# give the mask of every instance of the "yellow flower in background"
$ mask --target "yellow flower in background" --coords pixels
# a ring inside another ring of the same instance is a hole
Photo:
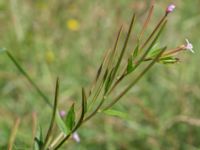
[[[79,22],[75,19],[69,19],[68,21],[67,19],[66,26],[67,28],[72,31],[78,31],[80,27],[80,26]]]
[[[54,62],[55,58],[55,55],[53,51],[52,50],[48,50],[45,54],[45,58],[47,63],[49,64]]]

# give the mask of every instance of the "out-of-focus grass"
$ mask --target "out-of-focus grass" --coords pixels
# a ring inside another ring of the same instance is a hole
[[[139,29],[149,6],[149,1],[119,0],[105,0],[89,1],[83,0],[77,1],[65,0],[55,1],[40,0],[32,1],[34,0],[19,1],[15,0],[5,1],[0,0],[0,47],[4,47],[16,56],[16,57],[31,76],[49,97],[53,99],[54,82],[57,75],[60,76],[61,84],[59,107],[61,109],[68,109],[70,105],[73,101],[79,101],[81,86],[86,86],[91,82],[90,79],[94,77],[95,69],[101,59],[103,51],[111,48],[114,41],[114,37],[120,25],[124,24],[125,31],[127,31],[127,26],[133,10],[138,13],[136,29]],[[198,50],[200,49],[199,38],[200,13],[199,8],[200,4],[200,0],[183,0],[185,1],[176,0],[177,9],[170,17],[168,27],[165,35],[163,39],[169,43],[169,48],[183,43],[185,38],[189,38],[192,42],[194,46],[195,54],[185,53],[181,55],[182,62],[175,65],[170,65],[164,66],[158,65],[151,70],[136,87],[132,89],[129,94],[115,107],[128,113],[130,117],[130,121],[123,120],[116,118],[100,115],[89,122],[79,131],[81,139],[81,143],[76,143],[71,140],[68,144],[68,149],[92,149],[99,150],[106,149],[110,150],[123,149],[170,149],[174,150],[179,149],[192,149],[196,150],[200,148],[200,100],[200,72],[198,68],[200,54]],[[6,147],[15,118],[20,117],[21,122],[14,149],[30,149],[32,134],[32,128],[33,122],[32,113],[36,111],[38,121],[44,128],[50,120],[50,110],[29,84],[13,65],[6,55],[0,54],[0,149],[6,149]],[[153,24],[161,15],[170,1],[165,1],[157,0],[156,8],[150,28],[153,28]]]

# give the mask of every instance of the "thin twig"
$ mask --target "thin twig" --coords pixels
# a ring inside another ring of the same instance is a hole
[[[82,89],[82,108],[81,115],[77,123],[70,133],[67,135],[66,136],[55,148],[54,150],[58,150],[69,138],[72,134],[73,133],[81,126],[84,120],[85,113],[86,109],[85,111],[86,105],[86,100],[84,96],[84,89]]]
[[[159,28],[162,23],[163,23],[167,16],[166,14],[165,14],[158,23],[150,35],[141,47],[140,49],[139,47],[139,51],[143,49],[144,49],[144,48],[149,42]]]
[[[119,99],[123,97],[137,82],[141,79],[141,76],[142,78],[144,74],[153,66],[163,53],[166,49],[166,47],[162,49],[162,50],[150,64],[142,71],[130,85],[121,92],[122,93],[118,95],[111,103],[106,106],[103,110],[104,111],[108,109],[114,105],[118,100],[119,102]]]
[[[44,150],[46,147],[48,143],[50,137],[52,133],[53,125],[54,127],[55,118],[57,110],[58,99],[59,89],[59,79],[58,77],[56,83],[55,92],[54,103],[53,112],[50,125],[45,139],[44,142],[43,147],[42,145],[42,150]]]
[[[17,61],[12,55],[9,51],[6,51],[6,53],[8,56],[12,61],[18,69],[24,76],[35,89],[38,93],[48,105],[49,106],[52,108],[53,107],[48,98],[41,90],[35,83],[28,74],[20,65]]]

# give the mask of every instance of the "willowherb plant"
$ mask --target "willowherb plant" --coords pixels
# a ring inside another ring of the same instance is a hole
[[[145,31],[146,30],[151,19],[154,8],[154,4],[153,1],[149,11],[146,20],[145,20],[141,30],[137,35],[135,45],[128,58],[125,58],[125,54],[127,50],[127,46],[136,20],[136,14],[133,14],[129,27],[128,32],[125,37],[122,49],[118,49],[118,45],[123,27],[121,26],[116,37],[116,40],[112,49],[107,51],[97,71],[96,76],[92,84],[87,92],[86,92],[85,88],[82,88],[82,95],[81,112],[75,109],[75,104],[73,104],[67,113],[64,111],[59,111],[57,107],[58,103],[59,87],[59,81],[58,77],[56,82],[54,104],[51,103],[46,95],[42,91],[35,83],[21,66],[12,55],[9,51],[5,52],[14,63],[19,70],[28,80],[49,106],[53,110],[49,127],[44,139],[40,134],[35,137],[35,150],[56,150],[60,148],[71,136],[78,142],[80,141],[77,131],[82,125],[93,117],[98,113],[103,112],[113,115],[120,115],[120,112],[111,109],[113,105],[119,101],[146,73],[155,63],[172,64],[177,62],[180,60],[175,55],[181,51],[188,50],[194,53],[192,44],[186,39],[186,43],[175,48],[167,51],[167,46],[160,47],[156,47],[156,43],[158,42],[160,36],[163,32],[167,23],[167,19],[169,14],[173,12],[175,8],[174,4],[169,5],[166,9],[162,18],[158,22],[153,30],[150,34],[146,40],[143,36]],[[146,63],[146,67],[132,80],[131,79],[129,83],[125,89],[120,92],[116,97],[112,98],[108,98],[122,81],[129,75],[133,73],[142,63]],[[55,122],[62,132],[56,136],[54,135],[56,134],[53,130]],[[127,63],[122,65],[122,59],[127,59]],[[77,120],[76,117],[79,113],[79,117]]]

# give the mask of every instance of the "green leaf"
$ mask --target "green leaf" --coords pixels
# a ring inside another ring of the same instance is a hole
[[[116,68],[114,67],[111,71],[106,81],[105,86],[105,93],[108,91],[111,85],[114,78],[114,73]]]
[[[106,115],[118,117],[124,119],[128,120],[129,116],[128,118],[128,114],[125,113],[118,110],[110,109],[108,109],[102,112],[106,114]]]
[[[164,64],[173,64],[178,62],[180,60],[178,58],[170,57],[163,57],[165,58],[160,58],[159,61],[160,62]]]
[[[108,74],[108,69],[106,69],[106,70],[103,77],[103,82],[105,82]]]
[[[149,46],[144,53],[133,67],[135,69],[143,62],[148,55],[148,53],[152,50],[156,43],[159,37],[163,31],[166,25],[167,21],[164,21],[164,22],[160,28],[160,29],[157,34],[153,40],[150,44]]]
[[[65,123],[67,127],[71,132],[75,124],[75,115],[74,106],[74,102],[71,107],[66,116]]]
[[[132,72],[133,68],[133,60],[131,55],[128,60],[127,71],[128,74]]]
[[[103,63],[102,63],[99,68],[96,75],[95,81],[97,81],[98,80],[100,75],[102,71]]]
[[[66,135],[70,132],[70,131],[65,124],[65,123],[61,117],[58,111],[56,114],[56,122],[60,130]]]
[[[43,138],[42,129],[40,125],[36,133],[36,135],[34,141],[34,150],[40,150],[42,148],[43,142]]]
[[[154,58],[155,57],[162,51],[163,47],[161,48],[152,48],[147,56],[147,58]]]
[[[84,88],[82,88],[82,109],[84,109],[84,113],[88,112],[87,111],[87,100]]]
[[[82,88],[82,108],[81,115],[78,121],[77,122],[76,126],[74,127],[73,131],[77,131],[75,130],[78,129],[82,123],[84,119],[85,114],[87,110],[87,100],[85,94],[84,88]]]
[[[139,47],[139,45],[138,43],[135,49],[134,50],[132,55],[134,60],[138,55]]]

